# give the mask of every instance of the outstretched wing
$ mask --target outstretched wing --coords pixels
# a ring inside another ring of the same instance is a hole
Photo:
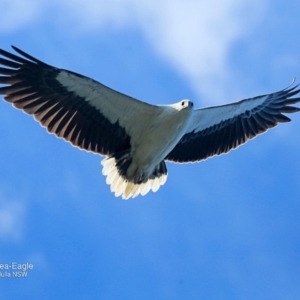
[[[25,112],[34,115],[35,119],[51,132],[80,148],[105,155],[110,155],[122,150],[130,148],[131,139],[142,122],[160,112],[161,108],[137,100],[113,90],[89,78],[73,72],[53,67],[38,60],[15,47],[13,47],[23,58],[0,49],[0,66],[0,83],[6,85],[0,88],[0,94],[4,94],[4,99]]]
[[[186,133],[171,152],[167,155],[166,160],[182,163],[199,161],[215,155],[226,153],[269,129],[276,126],[280,122],[288,122],[291,120],[282,113],[291,113],[299,111],[300,109],[289,105],[300,102],[300,98],[290,98],[300,92],[297,85],[274,93],[260,96],[225,105],[205,108],[196,110]]]

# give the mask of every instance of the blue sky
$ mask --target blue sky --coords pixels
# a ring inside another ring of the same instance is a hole
[[[0,299],[22,298],[28,299],[300,299],[300,141],[299,136],[300,114],[293,114],[291,123],[281,125],[232,152],[197,164],[179,165],[167,163],[169,174],[167,183],[156,193],[128,201],[113,197],[101,173],[100,157],[77,149],[47,133],[33,119],[2,101],[0,107],[0,263],[32,263],[34,267],[25,278],[0,278]],[[11,44],[50,64],[89,76],[121,92],[154,104],[170,104],[185,98],[193,100],[196,107],[220,104],[278,90],[288,86],[294,76],[300,77],[300,36],[299,17],[300,3],[296,1],[237,0],[209,1],[136,1],[132,0],[94,1],[37,1],[12,0],[1,3],[0,47],[9,51]]]

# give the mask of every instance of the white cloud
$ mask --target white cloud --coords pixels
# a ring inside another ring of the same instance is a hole
[[[149,34],[157,50],[180,70],[184,73],[194,89],[201,95],[209,101],[220,101],[224,100],[225,95],[229,95],[227,87],[232,80],[232,71],[227,61],[229,52],[233,43],[238,39],[247,34],[249,28],[253,26],[254,20],[260,12],[261,7],[252,1],[250,6],[245,2],[233,0],[225,0],[214,4],[210,1],[190,2],[175,1],[170,8],[167,4],[164,9],[166,11],[160,15],[159,28]],[[243,20],[240,16],[246,8],[249,10],[249,15],[253,15],[253,19]],[[156,39],[155,31],[161,33],[159,39]]]

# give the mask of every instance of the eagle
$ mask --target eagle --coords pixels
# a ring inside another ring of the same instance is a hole
[[[11,103],[14,107],[34,116],[37,121],[51,133],[69,142],[78,148],[105,156],[101,163],[103,167],[102,172],[116,197],[127,199],[145,195],[151,190],[155,193],[166,181],[168,172],[165,161],[180,163],[198,162],[213,156],[223,154],[233,149],[282,122],[287,122],[291,120],[284,114],[298,112],[299,108],[291,105],[300,102],[300,98],[295,97],[300,90],[293,82],[289,87],[280,91],[255,97],[224,105],[194,109],[192,101],[186,99],[171,105],[154,105],[143,102],[114,90],[94,80],[71,71],[54,67],[39,60],[12,45],[12,47],[19,55],[0,49],[0,91],[6,101]]]

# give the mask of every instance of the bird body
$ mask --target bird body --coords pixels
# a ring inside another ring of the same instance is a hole
[[[132,140],[130,152],[125,158],[131,162],[127,169],[124,170],[124,175],[128,181],[127,185],[123,184],[119,174],[123,174],[122,170],[118,169],[118,165],[114,157],[102,160],[103,167],[103,174],[107,176],[107,183],[111,185],[111,189],[117,196],[121,192],[126,200],[129,197],[136,197],[138,193],[145,194],[151,189],[156,192],[159,187],[165,183],[167,175],[166,167],[163,161],[166,156],[175,146],[184,134],[193,112],[191,102],[187,100],[185,100],[173,105],[165,107],[158,115],[154,116],[147,122],[147,126],[137,126],[135,138]],[[162,167],[162,171],[158,170]],[[150,177],[154,174],[154,178]]]
[[[198,109],[193,109],[193,103],[187,99],[171,105],[151,105],[120,93],[92,79],[70,71],[53,67],[31,56],[17,48],[13,47],[21,57],[0,49],[0,82],[0,94],[4,94],[4,99],[25,112],[34,116],[36,120],[50,132],[81,149],[104,155],[102,162],[104,175],[113,193],[126,199],[140,195],[145,195],[151,190],[155,192],[167,181],[167,170],[165,161],[183,163],[200,161],[229,151],[282,122],[291,121],[283,114],[296,112],[300,109],[291,105],[300,102],[300,98],[293,98],[300,92],[295,85],[281,91],[243,100],[229,104]]]

